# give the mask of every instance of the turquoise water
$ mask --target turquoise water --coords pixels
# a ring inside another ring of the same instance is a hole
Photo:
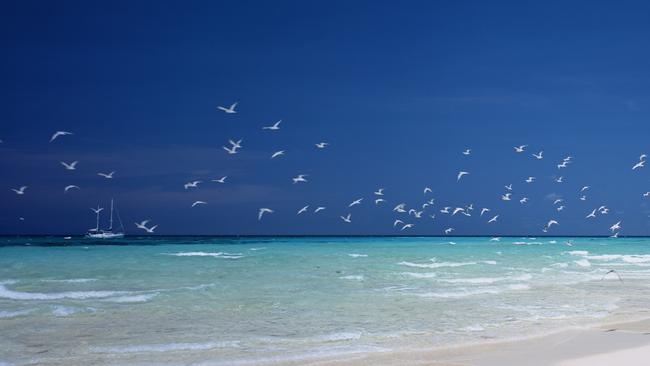
[[[128,238],[116,243],[129,245],[99,245],[79,239],[50,238],[2,238],[0,248],[0,365],[45,364],[192,364],[219,365],[276,363],[365,352],[385,352],[406,347],[435,347],[469,342],[522,337],[553,331],[569,326],[580,326],[613,320],[644,317],[650,298],[650,238],[502,238],[499,242],[483,238],[254,238],[234,239],[195,237]],[[601,280],[609,268],[617,270],[624,282],[620,282],[614,273]]]

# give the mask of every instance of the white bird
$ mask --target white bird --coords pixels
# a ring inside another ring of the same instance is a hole
[[[199,186],[197,185],[203,182],[199,180],[195,181],[189,182],[185,184],[184,185],[184,189],[195,188],[196,188]]]
[[[563,161],[562,163],[557,165],[557,167],[558,169],[565,168],[568,166],[569,161]]]
[[[282,121],[283,120],[278,120],[274,125],[262,127],[263,130],[269,130],[273,131],[281,129],[280,128],[279,126]]]
[[[643,193],[643,197],[647,197],[650,196],[650,191]]]
[[[75,170],[78,163],[78,161],[74,161],[70,163],[63,162],[59,162],[65,167],[66,170]]]
[[[556,177],[555,182],[559,183],[563,183],[563,181],[564,177],[562,176],[561,176],[557,178]]]
[[[452,216],[456,215],[458,212],[462,212],[466,210],[463,208],[458,207],[454,209],[452,213]]]
[[[154,233],[154,231],[157,227],[159,225],[155,225],[150,228],[143,228],[145,229],[147,233]]]
[[[145,220],[140,223],[135,223],[135,225],[139,228],[144,230],[148,233],[153,233],[155,229],[156,229],[158,225],[155,225],[150,228],[147,228],[146,225],[150,220]]]
[[[404,225],[401,229],[401,231],[402,231],[408,228],[411,228],[415,225],[413,224],[408,224]]]
[[[98,208],[97,209],[93,208],[89,208],[96,214],[99,214],[100,212],[104,210],[105,209],[98,206]],[[144,224],[145,224],[150,220],[146,220],[145,222],[144,220]]]
[[[66,193],[71,189],[79,189],[81,188],[75,185],[69,185],[64,188],[64,193]]]
[[[529,145],[522,145],[518,146],[515,146],[514,148],[517,153],[521,153],[525,151],[525,148]]]
[[[510,201],[511,199],[511,195],[513,194],[509,193],[508,193],[501,195],[501,199],[505,201]]]
[[[285,151],[283,150],[279,151],[277,151],[272,154],[271,159],[273,159],[279,156],[283,156],[285,153]]]
[[[222,183],[222,184],[226,182],[225,181],[228,176],[224,176],[219,179],[214,179],[212,180],[213,182]]]
[[[378,190],[373,193],[378,196],[382,196],[384,195],[383,190],[384,192],[384,188],[379,188]]]
[[[534,182],[535,178],[536,177],[531,176],[529,177],[525,180],[526,183],[530,183]]]
[[[510,184],[505,186],[504,186],[507,190],[512,191],[513,187],[512,189],[512,184]]]
[[[445,214],[449,214],[449,209],[451,209],[451,207],[444,207],[444,208],[440,210],[440,212]]]
[[[309,205],[305,206],[298,211],[297,214],[298,215],[302,214],[302,213],[306,212],[309,207]]]
[[[639,160],[641,161],[646,159],[647,157],[647,155],[646,154],[642,154],[641,156],[640,154]]]
[[[583,186],[580,191],[581,192],[582,192],[590,188],[590,186]]]
[[[543,159],[543,151],[540,151],[538,154],[534,154],[533,152],[532,156],[539,160]]]
[[[471,174],[468,172],[464,171],[460,171],[457,176],[457,181],[458,181],[465,175]]]
[[[582,201],[586,201],[587,197],[586,195],[582,195],[579,199]]]
[[[522,204],[523,204],[527,203],[529,199],[527,198],[529,197],[524,197],[518,201]]]
[[[499,216],[500,215],[495,215],[495,216],[491,218],[488,222],[489,223],[491,223],[496,222]]]
[[[326,209],[326,207],[324,207],[320,206],[322,207],[317,207],[314,211],[314,213],[317,213],[321,211]]]
[[[298,183],[299,182],[309,182],[304,178],[308,176],[304,174],[299,174],[297,177],[293,178],[292,179],[294,184]]]
[[[444,230],[444,233],[447,235],[454,231],[454,228],[448,228]]]
[[[556,208],[556,209],[558,212],[563,210],[565,207],[566,206],[562,205]]]
[[[96,174],[107,179],[112,179],[115,172],[116,171],[112,171],[109,173],[104,173],[100,172]]]
[[[480,216],[481,216],[485,213],[490,211],[490,209],[488,208],[482,208],[481,211]]]
[[[401,203],[394,207],[393,211],[394,211],[398,212],[403,213],[407,211],[405,209],[406,205],[405,203]]]
[[[399,224],[403,224],[404,222],[402,220],[396,219],[394,222],[393,226],[395,227],[396,226]]]
[[[385,200],[381,198],[379,198],[375,200],[375,204],[377,205],[382,202],[385,202]]]
[[[229,147],[223,146],[223,149],[229,154],[237,154],[237,147],[227,148]]]
[[[618,222],[610,227],[610,230],[613,232],[621,229],[621,221]]]
[[[358,199],[352,202],[347,206],[350,207],[361,204],[361,203],[363,199],[364,198],[359,198],[361,199]]]
[[[148,219],[146,220],[141,221],[143,222],[137,223],[137,222],[135,223],[136,227],[142,229],[146,229],[146,224],[152,220]],[[103,208],[98,209],[98,211],[94,210],[96,209],[91,208],[95,213],[99,213]]]
[[[467,148],[469,149],[467,149],[461,153],[464,155],[470,155],[471,153],[471,149]]]
[[[565,200],[561,198],[557,198],[559,199],[554,200],[553,205],[557,205],[555,204],[560,203],[564,201]]]
[[[13,191],[18,195],[23,195],[25,194],[25,190],[29,187],[27,186],[21,186],[20,188],[16,189],[10,189]]]
[[[603,208],[604,209],[600,210],[600,213],[604,215],[607,214],[608,214],[609,210],[609,208],[605,208],[607,207]]]
[[[242,144],[243,139],[240,139],[237,141],[236,142],[231,139],[228,140],[228,141],[232,146],[234,148],[242,148],[241,142]]]
[[[426,196],[427,192],[429,193],[432,193],[432,189],[428,187],[425,187],[424,189],[424,193]]]
[[[199,201],[195,201],[191,206],[191,207],[195,207],[195,206],[203,204],[207,204],[207,202],[198,200]]]
[[[435,219],[436,215],[434,214],[432,214],[428,216],[432,219]]]
[[[645,160],[641,160],[643,161],[640,161],[632,167],[632,170],[636,170],[636,169],[644,167],[646,165],[644,165],[646,161]]]
[[[328,146],[330,144],[326,142],[319,142],[321,143],[316,143],[315,146],[320,149],[322,149]]]
[[[553,220],[548,220],[550,221],[546,224],[546,228],[550,228],[553,225],[559,225],[559,224],[556,220],[552,219]]]
[[[65,131],[57,131],[51,136],[50,143],[57,139],[58,137],[63,136],[69,135],[73,135],[73,133]]]
[[[596,217],[595,213],[596,214],[597,209],[595,209],[584,218],[594,218]]]
[[[239,102],[236,102],[231,105],[231,106],[227,108],[222,106],[218,106],[218,108],[228,114],[232,114],[237,113],[235,109],[238,103]]]
[[[342,216],[339,217],[343,220],[343,221],[347,223],[351,223],[351,214],[348,214],[346,217]]]
[[[267,208],[260,208],[258,214],[258,221],[262,219],[263,215],[266,213],[273,213],[275,212],[271,209]]]

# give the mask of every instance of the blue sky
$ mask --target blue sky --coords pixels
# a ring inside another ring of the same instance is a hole
[[[648,4],[641,2],[445,2],[413,1],[405,3],[364,1],[190,2],[53,2],[29,1],[6,4],[0,22],[4,54],[0,61],[0,186],[0,233],[84,233],[95,220],[89,208],[115,197],[129,233],[138,233],[132,223],[151,217],[161,234],[395,234],[393,206],[403,201],[413,208],[434,197],[436,220],[407,218],[416,225],[408,234],[440,234],[449,226],[458,234],[538,234],[551,217],[561,222],[549,234],[607,234],[612,223],[623,220],[622,234],[650,234],[649,208],[641,193],[650,190],[649,170],[630,170],[642,152],[650,152],[650,64]],[[447,217],[437,212],[443,206],[463,206],[471,203],[500,215],[498,224],[487,225],[476,211],[472,217]],[[231,157],[221,149],[229,138],[244,139],[242,152]],[[514,184],[514,198],[530,197],[529,205],[499,200],[508,183]],[[387,205],[374,207],[372,191],[385,186]],[[306,205],[328,207],[323,213],[297,216],[295,211]],[[612,210],[594,220],[585,220],[586,213],[603,204]],[[215,109],[239,100],[238,113],[230,116]],[[565,210],[558,213],[548,195],[565,197]],[[55,130],[73,131],[75,135],[47,143]],[[555,167],[566,155],[574,156],[574,163],[561,172]],[[80,160],[77,171],[65,171],[58,161]],[[207,181],[196,190],[184,191],[183,184],[192,180]],[[257,222],[259,207],[272,207],[276,212]],[[293,185],[290,178],[302,173],[309,175],[309,183]],[[278,132],[260,130],[278,119],[284,120]],[[586,202],[578,200],[580,186],[591,185]],[[103,180],[96,172],[116,170],[115,180]],[[26,195],[18,197],[9,189],[29,185]],[[515,154],[513,145],[529,144],[527,153]],[[459,169],[472,173],[458,184],[455,177]],[[286,157],[269,160],[271,152],[286,149]],[[78,184],[82,190],[62,194],[67,184]],[[364,204],[348,209],[348,202],[365,196]],[[534,160],[529,153],[545,150],[544,160]],[[206,182],[228,174],[228,184]],[[315,142],[330,141],[328,149],[316,150]],[[352,213],[352,224],[343,223],[338,216]],[[189,208],[196,199],[209,202],[207,206]],[[425,198],[422,189],[429,185],[435,193]],[[535,184],[523,183],[527,176],[537,176]],[[552,181],[558,175],[566,176],[563,185]],[[473,148],[470,157],[460,154],[466,148]]]

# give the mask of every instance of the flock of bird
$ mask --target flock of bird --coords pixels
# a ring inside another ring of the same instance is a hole
[[[432,220],[436,220],[436,215],[465,216],[473,216],[475,208],[473,203],[459,205],[455,207],[447,206],[434,210],[435,199],[427,196],[433,195],[433,189],[427,186],[423,190],[424,202],[409,208],[406,203],[399,203],[392,210],[396,216],[392,226],[403,232],[416,226],[416,220],[422,219],[424,215]],[[484,219],[487,224],[497,223],[500,215],[493,212],[493,208],[481,207],[476,216]],[[243,139],[229,139],[223,150],[230,155],[237,154],[243,147]],[[599,215],[607,215],[610,210],[607,206],[602,205],[587,213],[585,220],[594,219]],[[374,205],[378,206],[386,203],[384,188],[379,188],[372,193],[374,200]],[[136,228],[152,234],[159,225],[147,226],[152,220],[148,219],[135,223]],[[513,201],[513,184],[507,184],[501,197],[501,201]],[[237,114],[238,103],[236,102],[227,107],[218,105],[217,109],[228,115]],[[547,233],[555,226],[561,225],[556,218],[550,218],[541,228],[542,232]],[[75,135],[68,131],[56,131],[48,142],[53,143],[63,137]],[[645,167],[647,155],[643,153],[632,166],[632,170],[637,170]],[[267,207],[260,207],[256,218],[261,221],[266,215],[275,213],[274,209]],[[573,157],[568,156],[556,165],[558,171],[567,168],[573,161]],[[292,180],[293,184],[304,184],[309,182],[307,174],[297,174]],[[565,207],[563,198],[554,198],[552,205],[557,212],[563,211]],[[459,170],[455,180],[459,184],[472,175],[469,171]],[[185,190],[197,189],[204,181],[194,180],[183,184]],[[274,132],[281,130],[281,119],[271,125],[262,127],[262,130]],[[617,237],[622,227],[620,219],[609,228],[613,237]],[[72,171],[77,169],[78,161],[61,162],[63,169]],[[349,224],[353,223],[351,211],[340,215],[341,222]],[[523,154],[528,152],[528,145],[514,146],[514,154]],[[28,187],[27,185],[11,189],[15,194],[21,196],[26,194]],[[347,205],[348,209],[364,204],[364,197],[353,200]],[[97,175],[105,179],[113,179],[116,171],[109,172],[98,172]],[[590,186],[583,186],[579,192],[581,201],[585,201]],[[280,158],[285,155],[285,150],[280,150],[272,153],[270,159]],[[544,159],[544,151],[529,154],[533,159],[540,160]],[[74,190],[80,190],[79,186],[70,184],[64,187],[64,193]],[[316,149],[324,149],[329,146],[329,142],[319,142],[314,145]],[[197,200],[190,204],[190,208],[209,204],[202,200]],[[297,216],[309,212],[310,205],[306,205],[297,211]],[[221,178],[210,180],[215,183],[226,184],[227,176],[222,176]],[[532,184],[538,179],[534,176],[529,176],[523,180],[527,184]],[[455,231],[455,227],[448,227],[441,231],[446,235],[450,235]],[[520,205],[526,205],[531,199],[524,196],[518,199]],[[465,156],[472,155],[472,149],[468,148],[460,152]],[[311,210],[315,213],[323,211],[327,207],[319,206]],[[554,177],[555,183],[563,183],[564,176]],[[97,214],[103,209],[99,207],[90,209]],[[643,194],[644,198],[650,196],[650,191]]]

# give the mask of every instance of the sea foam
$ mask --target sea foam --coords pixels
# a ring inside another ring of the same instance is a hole
[[[237,253],[215,252],[180,252],[176,253],[171,253],[166,255],[182,257],[192,257],[196,256],[201,257],[212,257],[217,258],[234,259],[238,259],[244,257],[242,253]]]

